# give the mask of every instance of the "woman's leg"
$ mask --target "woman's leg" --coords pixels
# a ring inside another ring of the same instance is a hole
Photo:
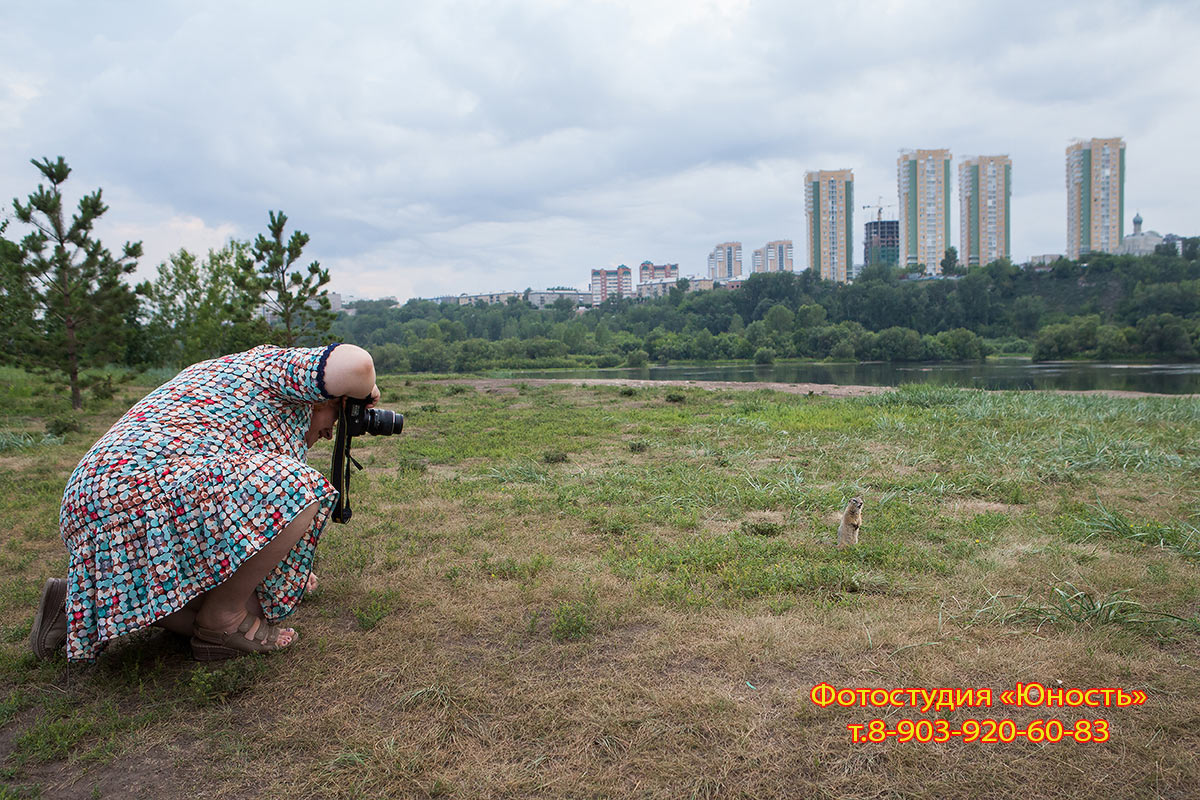
[[[320,505],[314,502],[303,510],[261,550],[242,564],[233,575],[204,595],[202,604],[196,612],[194,621],[197,626],[225,632],[236,631],[249,612],[248,607],[252,600],[257,605],[255,589],[298,542],[309,529]],[[284,629],[279,638],[280,647],[289,644],[295,636],[291,629]],[[264,621],[260,618],[244,635],[250,640]]]

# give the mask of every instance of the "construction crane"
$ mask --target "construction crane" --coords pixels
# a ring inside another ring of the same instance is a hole
[[[895,208],[895,204],[883,204],[883,197],[879,196],[879,204],[870,204],[862,206],[863,209],[871,209],[873,208],[877,210],[877,221],[882,221],[882,215],[884,208]]]

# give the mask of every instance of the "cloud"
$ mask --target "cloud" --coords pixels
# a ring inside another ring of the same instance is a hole
[[[1014,162],[1014,246],[1017,256],[1064,250],[1063,150],[1072,137],[1124,135],[1128,143],[1127,207],[1137,204],[1158,230],[1194,233],[1195,203],[1187,189],[1200,179],[1189,141],[1200,122],[1192,76],[1199,71],[1200,9],[1171,3],[898,2],[824,4],[719,0],[681,4],[664,0],[548,0],[544,2],[361,3],[337,9],[321,3],[158,3],[135,12],[51,2],[0,12],[0,183],[21,195],[36,183],[28,158],[63,153],[84,187],[104,186],[113,237],[143,239],[157,254],[251,236],[265,228],[268,209],[281,209],[313,238],[304,255],[330,266],[337,288],[406,296],[585,283],[592,266],[655,259],[698,273],[715,242],[739,238],[748,251],[771,238],[790,238],[806,253],[802,177],[808,169],[852,167],[860,204],[895,202],[895,161],[899,148],[949,146],[955,157],[1008,152]],[[855,235],[872,212],[859,210]]]

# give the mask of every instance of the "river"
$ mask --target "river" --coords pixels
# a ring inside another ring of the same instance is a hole
[[[924,383],[996,390],[1050,389],[1077,390],[1114,390],[1172,394],[1200,393],[1200,364],[1131,364],[1088,362],[1063,362],[1033,363],[1026,359],[1002,359],[985,362],[951,363],[782,363],[764,366],[738,364],[649,366],[638,369],[631,368],[505,371],[502,375],[520,378],[628,378],[644,380],[676,380],[805,383],[895,386],[908,383]]]

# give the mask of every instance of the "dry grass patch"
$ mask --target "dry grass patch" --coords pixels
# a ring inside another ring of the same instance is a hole
[[[62,480],[88,445],[122,409],[111,407],[64,443],[17,454],[3,506],[11,525],[0,533],[0,713],[3,780],[52,797],[106,794],[172,797],[571,797],[1191,797],[1200,778],[1195,681],[1200,635],[1182,624],[1158,629],[1098,615],[1068,623],[980,613],[997,594],[1046,605],[1070,582],[1097,601],[1126,598],[1145,609],[1192,618],[1200,606],[1194,562],[1184,552],[1095,528],[1098,503],[1135,526],[1195,523],[1194,475],[1173,468],[1164,444],[1200,437],[1190,415],[1165,403],[922,390],[818,402],[769,392],[685,392],[687,403],[665,403],[661,386],[624,397],[618,390],[479,382],[482,391],[453,394],[445,382],[393,387],[414,410],[403,436],[362,442],[367,472],[354,475],[355,523],[326,530],[319,551],[322,589],[291,618],[302,635],[295,650],[239,667],[197,667],[183,646],[156,635],[131,637],[67,680],[60,664],[37,665],[22,652],[40,581],[66,564],[54,528]],[[893,709],[816,707],[807,696],[813,686],[1011,688],[1018,681],[1077,687],[1116,686],[1148,692],[1147,705],[1117,709]],[[851,744],[845,725],[880,718],[1108,718],[1114,738],[1104,745]],[[845,499],[860,492],[866,499],[861,544],[840,554],[831,546]],[[1081,464],[1049,465],[1029,454],[1062,450]],[[930,430],[950,423],[966,441],[930,441]],[[104,711],[109,701],[139,723],[130,729]],[[1144,443],[1136,454],[1104,437]],[[543,463],[549,450],[568,454],[566,463]],[[324,469],[329,452],[316,449],[312,463]],[[120,783],[114,766],[125,764],[133,777]],[[1081,434],[1102,417],[1103,434]]]

